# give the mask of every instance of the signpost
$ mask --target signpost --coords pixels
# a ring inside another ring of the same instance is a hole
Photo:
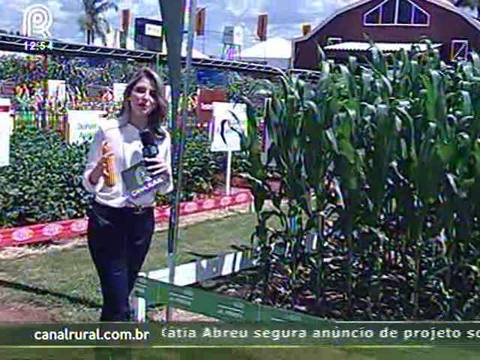
[[[101,121],[106,121],[102,119],[105,112],[100,110],[68,110],[67,133],[67,142],[70,144],[76,143],[80,143],[86,140],[93,138],[98,128]]]
[[[232,152],[241,150],[241,139],[240,134],[245,132],[247,120],[246,106],[245,104],[221,102],[213,102],[213,117],[214,121],[213,136],[211,147],[211,151],[227,151],[226,188],[226,194],[230,196],[231,190],[231,172]]]
[[[23,16],[22,31],[24,35],[29,36],[35,36],[47,38],[51,37],[50,29],[53,23],[53,19],[52,14],[49,8],[42,4],[34,4],[27,7],[24,11]]]

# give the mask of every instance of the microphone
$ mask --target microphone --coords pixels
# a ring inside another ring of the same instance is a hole
[[[162,173],[155,176],[150,176],[145,173],[143,184],[139,187],[132,191],[131,190],[130,196],[134,199],[148,192],[159,190],[166,189],[170,186],[169,177],[168,171]],[[153,158],[157,156],[159,152],[155,137],[153,133],[147,129],[140,131],[139,135],[143,146],[142,152],[144,159],[149,158]],[[165,134],[159,134],[158,138],[161,142],[165,138]],[[147,167],[146,161],[143,161],[143,166]],[[149,173],[151,172],[147,170]],[[135,181],[139,182],[138,180]]]
[[[142,153],[144,158],[151,158],[156,157],[159,153],[159,152],[155,139],[154,135],[147,128],[146,130],[142,130],[139,135],[143,146]]]

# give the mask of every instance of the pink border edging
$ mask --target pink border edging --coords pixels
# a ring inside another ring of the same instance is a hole
[[[19,246],[53,240],[66,239],[86,235],[88,219],[86,217],[81,219],[76,219],[19,227],[0,229],[0,248],[8,246]],[[189,215],[216,210],[233,206],[251,203],[252,199],[252,194],[248,190],[244,190],[230,196],[222,195],[216,195],[212,197],[186,202],[180,203],[180,215]],[[155,208],[155,222],[160,223],[168,221],[170,210],[169,206],[159,206]]]

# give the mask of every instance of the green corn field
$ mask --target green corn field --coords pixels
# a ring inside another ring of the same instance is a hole
[[[345,64],[336,64],[324,58],[320,65],[321,77],[312,83],[293,76],[283,76],[280,84],[271,84],[262,90],[269,98],[263,126],[270,143],[265,163],[258,134],[260,125],[253,106],[249,107],[248,131],[242,140],[250,162],[248,178],[254,192],[257,223],[252,239],[252,247],[258,250],[259,271],[252,277],[249,298],[262,303],[310,313],[321,317],[354,320],[466,320],[480,317],[480,70],[480,57],[474,52],[467,61],[449,65],[441,61],[437,50],[430,48],[426,52],[414,51],[385,55],[375,49],[366,64],[352,57]],[[307,238],[316,238],[317,244],[313,251],[306,251]],[[276,180],[279,189],[270,186]]]

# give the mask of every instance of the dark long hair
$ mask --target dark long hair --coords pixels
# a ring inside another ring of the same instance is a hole
[[[158,74],[148,67],[144,67],[137,72],[132,78],[125,89],[122,107],[119,115],[129,117],[131,109],[130,104],[130,99],[134,86],[143,78],[150,80],[155,90],[156,94],[154,98],[156,106],[155,107],[148,117],[147,128],[153,133],[159,136],[165,135],[161,127],[161,126],[167,115],[168,108],[166,100],[161,96],[162,82]]]

